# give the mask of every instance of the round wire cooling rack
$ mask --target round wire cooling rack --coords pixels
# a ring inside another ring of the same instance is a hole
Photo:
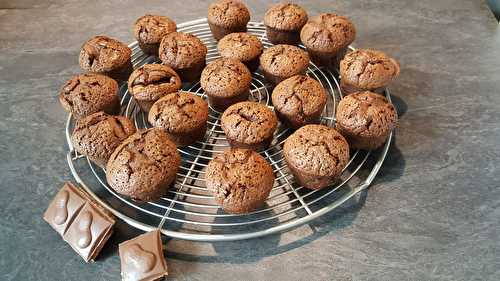
[[[67,155],[67,162],[76,181],[93,197],[115,215],[130,225],[145,231],[160,229],[163,234],[175,238],[200,241],[226,241],[253,238],[287,230],[311,221],[336,208],[369,186],[379,170],[387,154],[392,138],[392,132],[383,148],[375,152],[365,151],[352,151],[349,161],[337,183],[329,187],[318,190],[310,190],[297,184],[285,163],[282,153],[282,144],[291,131],[280,123],[276,131],[273,142],[267,150],[260,152],[273,167],[276,179],[270,195],[262,208],[247,214],[226,214],[216,204],[211,193],[206,189],[204,175],[206,166],[213,156],[229,147],[220,125],[221,113],[210,109],[207,132],[203,140],[191,146],[178,149],[182,160],[176,181],[167,194],[158,201],[141,203],[133,201],[116,193],[106,182],[105,171],[92,163],[84,156],[77,153],[73,148],[70,137],[75,121],[69,115],[66,126],[66,135],[69,148]],[[310,63],[306,74],[318,80],[329,94],[327,104],[321,118],[322,123],[329,126],[335,126],[335,106],[342,97],[337,74]],[[208,49],[207,63],[218,58],[216,43],[212,36],[206,18],[178,24],[178,31],[192,33],[202,40]],[[147,115],[141,111],[128,92],[126,82],[120,85],[121,113],[133,120],[138,129],[151,127],[147,120]],[[270,96],[272,87],[266,83],[261,72],[253,72],[250,100],[258,101],[272,107]],[[158,63],[158,58],[145,55],[135,42],[128,46],[133,50],[132,61],[135,68],[147,63]],[[264,24],[251,21],[248,25],[248,32],[254,34],[260,38],[265,48],[273,45],[267,40]],[[182,90],[191,92],[205,98],[205,94],[198,83],[183,86]],[[386,90],[385,95],[390,100],[390,93]]]

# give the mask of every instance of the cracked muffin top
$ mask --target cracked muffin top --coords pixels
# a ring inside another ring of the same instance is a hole
[[[204,61],[207,53],[207,48],[199,38],[191,34],[179,32],[172,32],[165,36],[161,41],[159,49],[159,57],[163,63],[177,69],[181,69],[188,68],[201,62]]]
[[[146,64],[133,71],[128,80],[128,86],[129,90],[134,97],[139,100],[143,100],[154,101],[167,94],[178,91],[181,86],[181,80],[178,74],[173,69],[168,66],[159,64]]]
[[[272,93],[272,102],[275,109],[277,111],[287,119],[292,127],[297,128],[308,123],[314,122],[322,112],[327,101],[327,97],[326,92],[318,81],[310,77],[303,75],[296,75],[284,80],[275,87]]]
[[[201,75],[200,82],[201,86],[208,94],[221,97],[229,97],[237,95],[249,89],[252,77],[250,72],[246,66],[240,61],[233,59],[221,58],[223,59],[218,59],[206,66]]]
[[[291,76],[296,75],[301,73],[308,67],[309,61],[309,56],[307,52],[295,46],[281,44],[265,49],[260,58],[260,64],[263,69],[270,74],[282,77]]]
[[[288,164],[293,166],[297,170],[303,173],[322,177],[327,176],[334,176],[339,175],[349,160],[349,147],[347,142],[342,135],[332,128],[322,125],[307,125],[300,128],[287,138],[284,145],[284,154]]]
[[[109,72],[120,68],[130,61],[131,57],[131,49],[123,43],[115,39],[104,36],[95,36],[84,43],[81,49],[79,57],[79,63],[82,69],[91,72]]]
[[[60,91],[59,96],[60,103],[67,111],[72,113],[74,118],[78,119],[96,112],[103,111],[111,114],[116,113],[119,107],[118,90],[118,83],[113,79],[103,75],[92,73],[87,73],[74,76],[69,80],[65,84]]]
[[[336,125],[340,132],[345,132],[349,135],[354,135],[366,137],[385,137],[395,128],[397,121],[397,115],[394,107],[386,98],[379,94],[367,91],[352,94],[345,97],[341,100],[337,108],[336,117]]]
[[[238,33],[232,33],[225,36],[218,42],[217,47],[218,51],[223,58],[235,59],[243,62],[251,60],[257,58],[261,54],[263,50],[263,46],[260,40],[254,35],[248,33],[240,32]]]
[[[346,17],[328,13],[324,13],[310,19],[308,23],[305,24],[301,31],[300,37],[303,44],[309,49],[322,52],[336,52],[350,45],[354,41],[356,34],[355,28],[352,22]]]
[[[275,131],[277,126],[277,118],[273,111],[265,105],[260,103],[247,101],[234,104],[225,110],[221,119],[221,126],[225,133],[227,138],[246,144],[257,144],[267,139],[271,138]]]
[[[161,39],[168,34],[176,31],[177,27],[175,22],[169,18],[164,16],[156,15],[145,15],[136,20],[133,31],[136,40],[140,41],[147,44],[156,44],[160,43]]]
[[[209,6],[208,13],[208,21],[213,24],[224,27],[229,28],[242,26],[246,26],[250,19],[250,15],[249,11],[245,5],[241,1],[235,0],[221,0],[213,3]]]
[[[266,11],[264,18],[264,24],[272,28],[280,30],[300,30],[306,23],[308,19],[307,13],[303,8],[296,4],[288,3],[281,3],[273,6]]]
[[[77,121],[71,137],[72,143],[76,150],[80,153],[87,156],[98,165],[101,167],[105,167],[109,158],[118,145],[124,140],[136,131],[134,124],[127,118],[123,116],[115,116],[109,115],[103,112],[96,112]]]
[[[238,148],[240,149],[230,149],[221,154],[217,155],[207,166],[205,177],[207,186],[214,194],[215,199],[223,208],[226,212],[235,213],[246,213],[254,210],[267,199],[274,183],[275,178],[272,167],[261,155],[251,150]]]
[[[180,157],[175,145],[161,128],[153,128],[141,131],[130,136],[118,146],[111,156],[106,167],[106,176],[108,184],[117,192],[130,197],[135,200],[144,201],[149,201],[158,199],[165,194],[170,184],[175,180],[176,174],[180,164]]]
[[[400,70],[399,62],[380,51],[365,49],[359,49],[347,54],[342,60],[340,64],[340,70],[341,78],[343,82],[361,89],[365,89],[370,90],[384,87],[394,79],[399,76]]]
[[[196,128],[198,128],[207,122],[208,114],[208,105],[200,96],[185,92],[176,92],[168,95],[160,99],[153,104],[148,116],[148,120],[154,127],[161,127],[172,133],[180,133],[189,132]]]

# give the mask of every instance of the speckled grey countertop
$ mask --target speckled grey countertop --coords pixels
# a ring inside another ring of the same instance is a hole
[[[391,88],[401,116],[395,142],[379,176],[363,198],[298,229],[282,234],[254,240],[225,243],[199,243],[177,240],[166,240],[171,279],[176,280],[500,280],[500,98],[500,28],[484,1],[453,0],[397,1],[300,1],[311,14],[330,10],[350,16],[359,30],[355,46],[381,49],[398,58],[402,66],[401,75]],[[121,223],[96,263],[87,265],[41,219],[42,213],[62,182],[72,177],[65,161],[64,123],[66,116],[57,100],[57,91],[70,76],[79,72],[77,57],[82,42],[92,35],[106,34],[127,42],[132,41],[131,25],[136,18],[146,13],[165,14],[180,22],[204,16],[209,1],[122,1],[0,0],[0,186],[0,280],[120,280],[117,243],[140,233]],[[261,20],[268,1],[248,1],[254,20]]]

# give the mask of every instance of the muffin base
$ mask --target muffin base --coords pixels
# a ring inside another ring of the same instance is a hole
[[[292,30],[291,31],[285,30],[281,30],[266,26],[266,31],[267,37],[271,43],[275,44],[273,45],[281,44],[296,45],[300,43],[300,30],[296,31]]]
[[[240,142],[227,138],[227,140],[231,147],[236,148],[243,148],[250,149],[256,151],[261,151],[267,149],[270,145],[273,139],[273,137],[265,139],[262,141],[257,143],[251,144],[244,143]]]
[[[214,38],[218,41],[228,34],[238,32],[246,32],[247,30],[247,26],[236,26],[229,28],[227,28],[213,24],[209,22],[208,22],[211,32]]]
[[[130,58],[124,65],[112,71],[100,73],[101,74],[106,75],[116,80],[121,81],[127,81],[129,77],[133,70],[133,66]]]
[[[288,167],[292,173],[297,182],[301,185],[309,189],[315,190],[323,188],[328,186],[332,184],[336,181],[337,176],[319,176],[305,173],[296,168],[293,164],[289,162],[287,158],[285,157],[286,162]]]
[[[141,50],[146,54],[152,55],[158,57],[159,55],[159,43],[155,44],[151,44],[143,43],[138,41],[138,44]]]
[[[383,94],[385,90],[385,87],[381,87],[373,89],[364,89],[353,86],[347,83],[343,82],[343,81],[341,78],[340,86],[343,94],[347,95],[352,94],[357,92],[366,91],[368,90],[369,91],[381,94]]]
[[[241,62],[245,64],[250,71],[250,72],[254,72],[257,71],[258,68],[260,63],[259,60],[259,56],[257,56],[257,57],[251,60]]]
[[[166,131],[166,133],[169,137],[176,145],[178,147],[182,147],[191,145],[204,138],[207,128],[207,122],[206,121],[201,124],[202,125],[195,128],[189,132],[179,133],[175,133]]]
[[[206,65],[206,63],[204,59],[203,61],[194,65],[190,67],[181,69],[177,68],[173,68],[177,73],[181,79],[182,82],[194,82],[198,80],[199,80],[202,71]]]
[[[323,110],[322,108],[321,111],[317,112],[314,113],[314,115],[306,116],[303,121],[296,120],[291,116],[286,115],[281,113],[277,110],[276,109],[276,114],[280,120],[282,122],[293,129],[297,129],[303,126],[310,124],[319,124],[320,122],[320,117]]]
[[[265,202],[244,202],[244,204],[241,203],[243,202],[225,202],[224,199],[215,198],[215,202],[216,201],[218,205],[222,206],[224,212],[232,214],[243,214],[248,213],[254,211],[258,209],[265,204],[263,203]]]
[[[332,70],[338,70],[339,68],[340,62],[346,54],[348,50],[348,46],[334,53],[328,52],[315,51],[313,50],[307,49],[308,52],[312,61],[317,65],[326,67]]]
[[[268,72],[264,69],[262,67],[262,72],[266,80],[276,85],[283,81],[284,80],[291,77],[292,76],[300,74],[304,75],[306,72],[307,68],[302,71],[299,73],[294,74],[290,76],[282,77],[284,76],[278,76]]]
[[[370,150],[374,150],[379,148],[386,142],[388,135],[377,137],[366,137],[354,134],[353,134],[340,126],[336,126],[336,128],[345,138],[349,144],[350,148],[353,149]]]
[[[250,93],[249,89],[231,97],[220,97],[207,93],[209,103],[210,107],[216,111],[221,112],[222,112],[230,106],[236,103],[248,100],[248,98]]]

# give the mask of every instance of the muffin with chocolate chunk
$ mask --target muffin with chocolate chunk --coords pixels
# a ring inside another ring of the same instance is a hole
[[[264,75],[267,80],[275,84],[276,84],[292,76],[299,74],[305,74],[309,63],[309,56],[305,51],[297,47],[289,45],[277,45],[264,50],[264,51],[260,58],[260,64]]]
[[[327,101],[327,97],[326,92],[318,81],[310,77],[303,75],[297,75],[289,78],[278,84],[274,89],[272,93],[272,102],[279,118],[289,126],[296,129],[307,124],[318,123]]]
[[[120,104],[118,94],[118,85],[116,81],[106,76],[93,73],[87,73],[74,76],[69,80],[65,84],[60,91],[59,96],[60,102],[65,110],[71,113],[73,118],[78,119],[96,112],[103,111],[110,114],[115,114],[119,112]]]
[[[174,182],[180,163],[180,156],[175,145],[161,128],[153,128],[140,131],[130,136],[117,147],[108,161],[106,168],[106,178],[109,185],[118,193],[138,201],[153,201],[158,199],[166,193],[170,185]]]
[[[259,65],[259,57],[263,50],[263,46],[261,42],[255,35],[247,33],[232,33],[223,37],[218,43],[217,48],[220,55],[224,58],[235,59],[240,61],[248,67],[251,72],[256,71]]]
[[[172,67],[180,76],[183,82],[192,82],[197,80],[206,64],[205,60],[207,53],[207,48],[198,37],[191,34],[179,32],[172,32],[164,37],[161,41],[159,51],[159,56],[163,64]]]
[[[201,86],[206,93],[211,107],[217,111],[223,111],[231,105],[241,101],[247,100],[249,95],[249,89],[251,81],[251,73],[245,65],[239,61],[232,59],[221,58],[211,63],[203,70],[200,81]]]
[[[175,92],[181,88],[181,80],[178,74],[173,69],[168,66],[159,64],[145,64],[133,72],[130,76],[128,82],[128,89],[143,111],[148,112],[155,101],[168,94]]]
[[[273,186],[275,178],[272,167],[264,158],[254,151],[240,148],[241,149],[230,149],[221,154],[217,155],[214,159],[210,161],[207,167],[205,176],[207,188],[213,192],[216,202],[222,207],[225,212],[238,214],[251,212],[262,206],[264,202],[268,197]]]
[[[277,125],[277,118],[273,111],[265,105],[260,103],[247,101],[238,103],[231,106],[224,112],[221,118],[221,126],[231,147],[254,149],[252,150],[262,150],[268,147],[272,141]]]
[[[86,71],[103,74],[115,79],[125,81],[127,80],[129,75],[133,69],[131,61],[131,49],[123,43],[115,39],[104,36],[95,36],[84,43],[81,49],[79,57],[79,63],[81,68]]]
[[[344,93],[347,94],[359,91],[368,90],[368,91],[383,92],[384,88],[393,80],[399,76],[400,70],[399,62],[380,51],[365,49],[359,49],[347,54],[341,62],[340,66],[341,82],[341,87]]]
[[[115,116],[109,115],[103,112],[96,112],[77,121],[71,137],[72,143],[77,152],[86,156],[100,167],[104,168],[108,160],[111,155],[121,142],[131,135],[136,131],[134,124],[127,118],[123,116]]]
[[[349,159],[349,147],[347,142],[342,135],[332,128],[321,125],[306,125],[296,131],[285,140],[283,151],[285,160],[288,166],[298,183],[309,189],[319,189],[332,184],[337,178],[347,164]]]
[[[220,0],[210,4],[208,11],[208,23],[213,36],[217,40],[219,40],[228,34],[236,32],[246,32],[248,23],[250,19],[250,14],[246,6],[241,2],[237,0]]]
[[[300,43],[300,32],[302,28],[306,23],[308,19],[307,13],[303,8],[296,4],[288,3],[281,3],[273,6],[266,11],[264,18],[268,40],[274,44],[285,44],[294,45]]]
[[[356,31],[352,22],[346,17],[328,13],[324,13],[310,19],[310,20],[302,29],[300,35],[301,40],[310,55],[313,62],[319,65],[333,69],[337,69],[340,61],[346,53],[349,45],[354,41],[356,35]]]
[[[171,32],[175,32],[177,28],[175,22],[169,18],[164,16],[156,15],[144,15],[135,22],[133,30],[134,36],[143,52],[151,55],[158,56],[159,45],[162,38]]]
[[[208,105],[200,96],[185,92],[177,92],[168,95],[155,102],[149,112],[148,119],[149,123],[156,127],[164,128],[168,136],[175,142],[177,146],[188,146],[203,138],[206,132],[208,116]]]
[[[336,129],[347,139],[352,149],[359,149],[372,150],[378,148],[384,144],[388,136],[396,126],[397,120],[397,114],[395,108],[386,98],[379,94],[367,91],[354,93],[343,98],[338,105],[336,115]]]

